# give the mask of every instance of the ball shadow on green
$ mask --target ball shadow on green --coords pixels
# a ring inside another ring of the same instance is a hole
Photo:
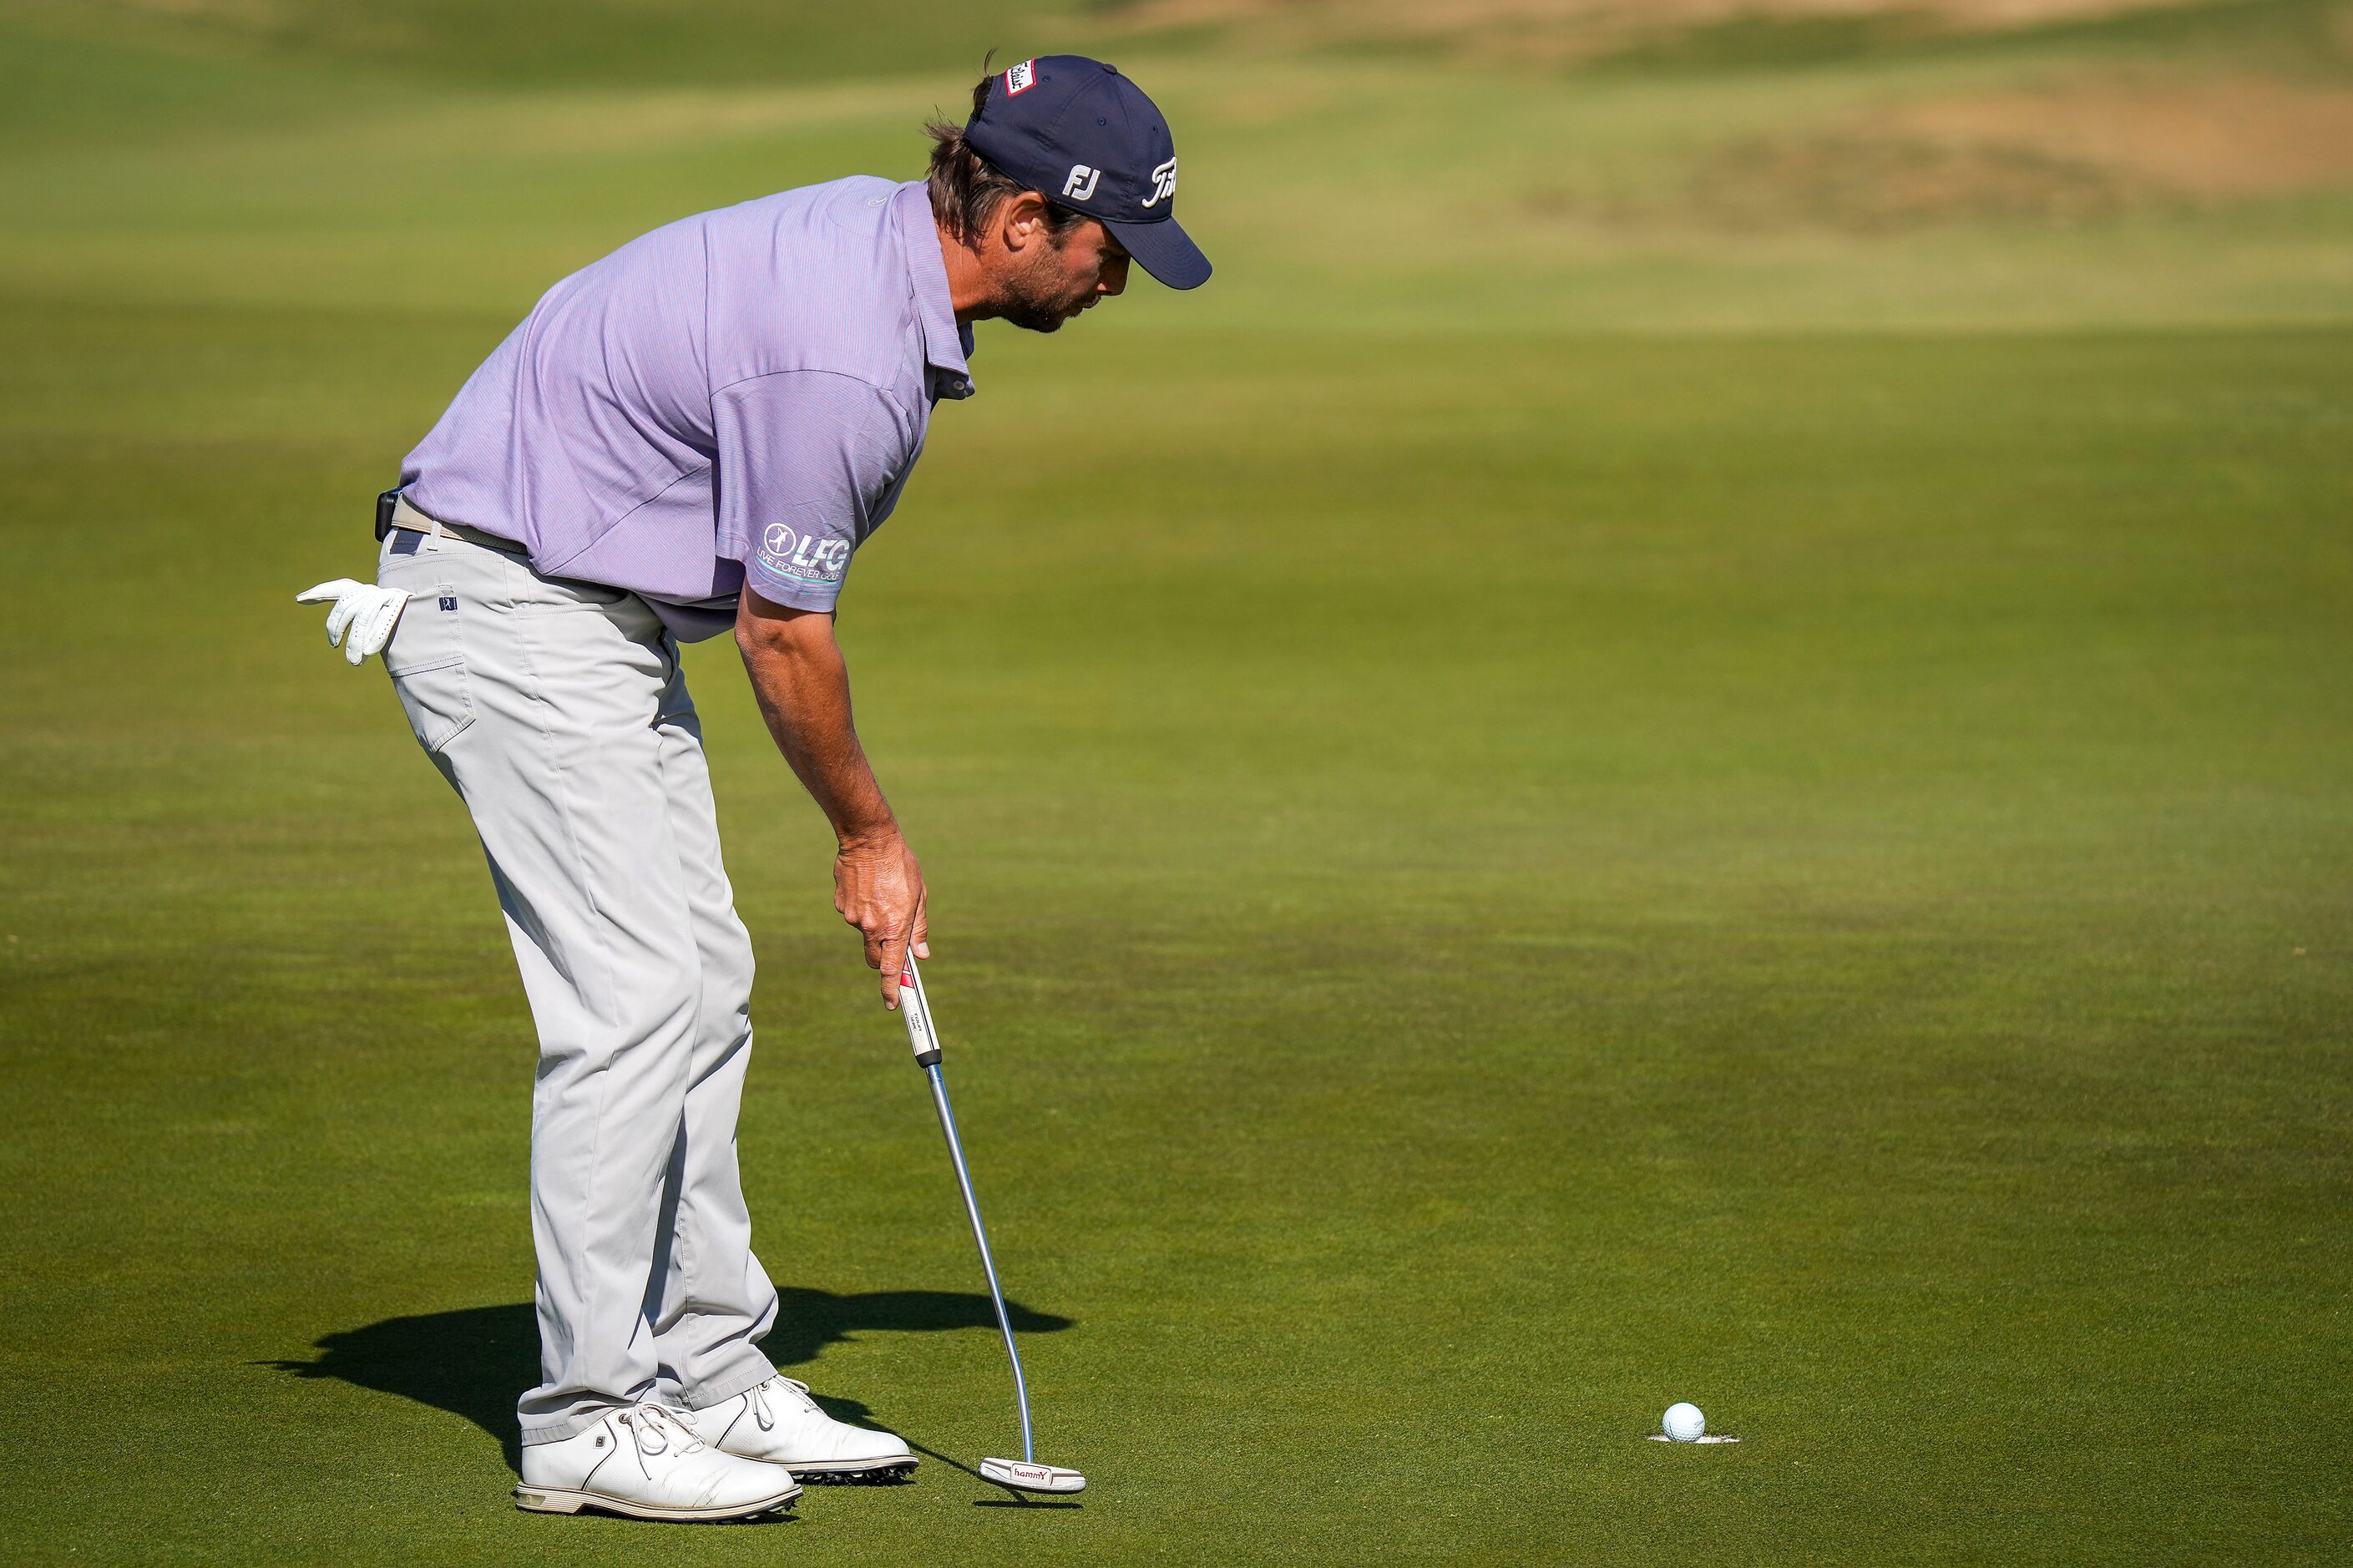
[[[520,1468],[515,1400],[538,1379],[538,1337],[534,1308],[527,1301],[394,1318],[320,1337],[311,1360],[279,1359],[256,1363],[306,1379],[330,1378],[396,1395],[463,1416],[500,1440],[510,1468]],[[779,1319],[762,1346],[779,1369],[789,1369],[816,1360],[826,1347],[867,1331],[938,1331],[997,1328],[991,1300],[983,1293],[915,1289],[841,1294],[808,1288],[780,1288]],[[1008,1311],[1017,1333],[1053,1332],[1073,1326],[1074,1320],[1008,1300]],[[869,1408],[853,1401],[826,1398],[823,1405],[837,1418],[872,1424]]]

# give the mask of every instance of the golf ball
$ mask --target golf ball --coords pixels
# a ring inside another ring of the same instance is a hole
[[[1662,1428],[1667,1437],[1678,1442],[1695,1442],[1705,1432],[1704,1415],[1697,1406],[1687,1402],[1678,1402],[1668,1408],[1662,1416]]]

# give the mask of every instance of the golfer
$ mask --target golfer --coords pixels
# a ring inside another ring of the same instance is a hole
[[[1159,110],[1111,65],[1063,55],[1026,60],[979,83],[966,124],[934,123],[928,179],[910,184],[859,176],[761,198],[659,227],[555,285],[465,384],[378,504],[378,584],[327,583],[301,597],[334,603],[328,632],[353,662],[379,650],[418,741],[466,804],[485,848],[539,1037],[530,1164],[542,1382],[521,1399],[522,1508],[695,1521],[749,1515],[791,1501],[804,1479],[901,1479],[917,1461],[897,1436],[834,1422],[761,1352],[778,1299],[754,1251],[734,1142],[749,1048],[753,949],[732,902],[697,715],[681,676],[679,645],[732,629],[775,742],[836,831],[835,907],[860,933],[889,1007],[907,948],[926,956],[923,877],[860,746],[833,614],[856,552],[893,510],[922,448],[935,403],[971,396],[972,322],[993,318],[1047,333],[1125,286],[1131,258],[1172,288],[1198,287],[1210,265],[1175,221],[1176,150]]]

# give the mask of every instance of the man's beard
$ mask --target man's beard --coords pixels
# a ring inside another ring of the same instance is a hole
[[[1071,313],[1061,294],[1055,291],[1058,286],[1065,286],[1053,259],[1060,246],[1056,241],[1050,250],[1037,251],[1033,264],[1007,281],[1006,295],[997,314],[1017,327],[1042,333],[1057,331]]]

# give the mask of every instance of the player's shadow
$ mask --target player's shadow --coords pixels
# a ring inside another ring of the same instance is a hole
[[[520,1464],[514,1401],[538,1380],[537,1325],[533,1307],[526,1302],[395,1318],[317,1339],[315,1359],[259,1362],[302,1378],[332,1378],[443,1409],[470,1420],[500,1440],[511,1468]],[[762,1346],[779,1369],[789,1369],[815,1360],[828,1344],[850,1341],[864,1331],[932,1331],[997,1327],[989,1297],[980,1293],[930,1290],[888,1290],[843,1295],[808,1288],[783,1288],[777,1322]],[[1054,1332],[1071,1326],[1072,1320],[1007,1302],[1017,1332]],[[871,1412],[854,1401],[825,1398],[824,1406],[838,1418],[871,1424]]]

